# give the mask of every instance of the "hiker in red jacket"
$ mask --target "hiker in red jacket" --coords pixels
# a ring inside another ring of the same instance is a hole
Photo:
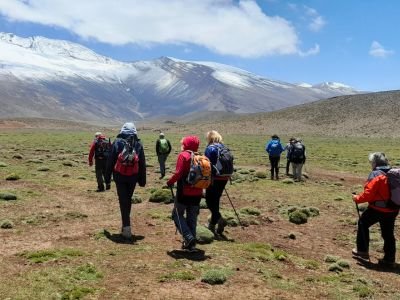
[[[98,192],[102,192],[105,190],[104,185],[104,178],[105,176],[107,159],[109,155],[111,149],[111,145],[110,140],[106,140],[106,137],[100,132],[96,132],[95,137],[90,147],[88,159],[89,166],[93,166],[93,157],[95,160],[95,170],[98,187],[96,191]],[[110,189],[110,185],[106,185],[106,189]]]
[[[174,183],[177,182],[177,188],[176,199],[172,215],[176,226],[182,235],[184,240],[182,246],[183,249],[194,250],[196,243],[196,231],[197,219],[199,212],[199,205],[202,195],[202,189],[193,187],[186,182],[186,179],[190,171],[191,159],[191,152],[189,151],[197,152],[200,144],[200,139],[196,136],[187,136],[181,140],[181,151],[177,158],[176,169],[174,175],[168,180],[167,184],[169,187],[173,187]],[[186,218],[184,215],[186,212]]]
[[[377,262],[383,266],[392,266],[395,264],[396,246],[396,242],[394,234],[394,230],[395,220],[399,212],[399,208],[389,206],[390,190],[386,174],[391,169],[384,153],[378,152],[369,154],[369,160],[371,163],[372,170],[364,187],[364,191],[358,195],[353,195],[353,199],[357,204],[368,202],[368,207],[363,213],[358,222],[357,243],[357,247],[351,251],[353,255],[360,258],[369,259],[369,227],[379,222],[381,230],[381,234],[384,241],[384,257]]]

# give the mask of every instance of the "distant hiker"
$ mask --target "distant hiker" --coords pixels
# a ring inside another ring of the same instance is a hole
[[[357,204],[368,202],[368,208],[362,214],[358,221],[357,244],[357,248],[352,250],[352,255],[365,259],[369,259],[369,227],[379,222],[381,231],[381,235],[384,241],[384,255],[383,259],[379,259],[378,263],[383,266],[392,266],[395,264],[396,250],[396,242],[394,232],[395,220],[399,212],[399,207],[391,204],[389,199],[391,198],[389,185],[386,174],[390,169],[389,163],[384,153],[378,152],[369,154],[369,159],[372,171],[369,175],[364,187],[364,191],[358,195],[353,195],[353,199]]]
[[[131,239],[132,235],[130,217],[133,193],[137,182],[141,188],[146,185],[146,164],[144,151],[140,140],[137,135],[137,131],[135,125],[132,123],[125,123],[122,127],[120,132],[113,144],[111,153],[107,163],[106,180],[106,184],[110,184],[112,174],[116,186],[119,202],[122,221],[122,228],[121,233],[123,238]]]
[[[300,139],[294,139],[293,144],[289,154],[289,159],[292,166],[293,177],[295,181],[302,181],[302,168],[306,160],[306,148]]]
[[[106,166],[107,160],[111,150],[111,143],[109,139],[107,140],[105,136],[100,132],[96,132],[95,138],[90,147],[89,156],[88,155],[89,166],[93,166],[93,156],[95,160],[95,170],[97,182],[98,187],[96,191],[98,192],[102,192],[105,190],[104,183],[104,179],[106,170]],[[106,185],[106,189],[110,189],[110,185]]]
[[[271,173],[271,180],[275,179],[274,178],[274,171],[276,180],[279,180],[279,163],[281,154],[284,150],[279,138],[275,133],[274,135],[272,135],[271,139],[266,145],[266,149],[264,149],[268,152],[269,156],[269,159],[271,167],[270,171]]]
[[[286,167],[286,176],[289,176],[290,162],[290,152],[292,149],[295,140],[292,136],[292,138],[290,138],[288,143],[286,145],[284,149],[285,152],[286,150],[286,160],[287,158]]]
[[[206,202],[208,207],[211,212],[211,218],[207,228],[215,234],[222,234],[227,223],[220,213],[220,199],[227,183],[230,177],[233,173],[233,157],[231,154],[229,149],[223,144],[222,137],[217,131],[211,130],[213,131],[208,132],[206,137],[208,144],[205,150],[205,154],[209,159],[213,167],[212,169],[213,181],[206,191]]]
[[[164,133],[159,133],[159,138],[156,143],[156,151],[160,167],[160,171],[161,175],[160,178],[161,180],[165,175],[165,164],[166,160],[172,149],[170,142],[167,138],[166,140]]]
[[[195,249],[196,241],[196,233],[197,219],[199,212],[199,205],[202,195],[202,188],[197,188],[186,182],[191,168],[192,153],[198,151],[200,141],[197,136],[186,136],[181,141],[181,151],[177,158],[175,174],[166,182],[169,187],[173,187],[174,183],[177,182],[177,189],[175,206],[172,213],[173,219],[177,228],[182,235],[184,240],[182,245],[182,249],[193,250]]]

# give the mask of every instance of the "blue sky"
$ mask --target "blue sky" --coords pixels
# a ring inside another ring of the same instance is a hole
[[[294,83],[305,82],[313,84],[328,81],[342,82],[361,90],[374,91],[400,89],[400,62],[398,58],[400,51],[400,40],[394,36],[399,23],[400,0],[318,0],[296,1],[270,0],[87,0],[0,0],[0,31],[9,32],[25,37],[39,35],[51,38],[68,40],[82,44],[101,54],[124,61],[148,60],[163,56],[170,56],[186,60],[211,61],[232,65],[271,79]]]

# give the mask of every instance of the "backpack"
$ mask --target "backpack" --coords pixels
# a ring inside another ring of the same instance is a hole
[[[109,138],[108,142],[105,138],[99,138],[96,140],[95,149],[95,158],[98,159],[107,159],[111,151],[111,142]]]
[[[186,180],[188,184],[192,185],[193,187],[198,188],[204,189],[208,188],[211,183],[211,165],[210,161],[207,157],[196,152],[187,151],[191,153],[191,157],[190,168],[189,173]]]
[[[272,141],[271,139],[269,150],[269,155],[275,157],[277,157],[281,155],[282,151],[282,147],[279,140],[275,139],[273,139]]]
[[[160,153],[162,154],[166,154],[168,153],[170,149],[169,148],[168,141],[165,139],[159,139],[160,144],[159,149]]]
[[[122,175],[127,176],[137,175],[139,172],[139,158],[137,153],[135,149],[136,142],[131,139],[126,140],[122,138],[120,141],[124,144],[122,151],[118,155],[116,163],[114,167],[114,171]]]
[[[386,174],[388,181],[390,192],[391,197],[388,204],[388,207],[393,208],[400,208],[400,168],[394,168],[389,170]]]
[[[292,147],[290,151],[290,161],[294,163],[303,163],[304,159],[305,159],[304,146],[302,143],[298,142],[292,146]]]
[[[218,149],[217,161],[215,165],[213,165],[214,170],[216,171],[215,175],[218,176],[226,177],[228,176],[232,176],[234,169],[233,162],[234,158],[229,149],[223,145],[219,145],[221,146],[214,146]]]

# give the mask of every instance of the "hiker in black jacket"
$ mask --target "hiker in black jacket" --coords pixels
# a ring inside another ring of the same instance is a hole
[[[110,184],[112,173],[116,186],[119,200],[122,222],[122,228],[121,233],[123,238],[132,239],[132,234],[130,220],[130,216],[132,201],[132,196],[137,182],[143,188],[146,184],[146,164],[144,150],[139,138],[138,138],[136,129],[134,123],[125,123],[116,139],[113,143],[111,153],[107,161],[106,180],[106,184]]]

